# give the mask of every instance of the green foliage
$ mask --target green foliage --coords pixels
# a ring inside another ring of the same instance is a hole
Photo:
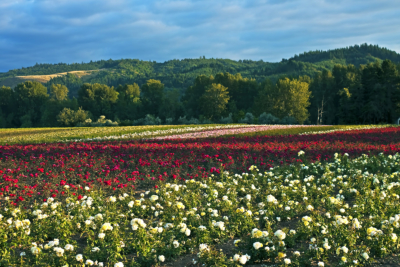
[[[13,95],[15,113],[18,118],[20,123],[22,127],[30,127],[38,125],[41,117],[41,109],[48,99],[47,88],[40,83],[36,82],[27,81],[27,82],[19,84],[14,88]]]
[[[213,83],[207,87],[205,91],[200,100],[202,112],[207,118],[211,119],[216,118],[222,115],[226,108],[226,106],[230,98],[229,95],[228,88],[223,86],[224,85],[218,84]]]
[[[88,116],[88,112],[83,110],[82,108],[79,108],[79,110],[75,111],[68,108],[64,108],[57,116],[57,120],[60,125],[63,126],[75,126],[79,124],[79,123],[83,123],[87,120]]]
[[[228,116],[229,117],[221,117],[221,118],[220,122],[224,124],[226,124],[233,123],[233,119],[232,114],[231,112]]]
[[[277,124],[279,123],[279,119],[271,114],[269,113],[264,112],[259,116],[258,123],[261,124]]]
[[[125,125],[136,123],[143,124],[144,116],[148,114],[161,119],[187,117],[186,122],[204,123],[204,119],[218,120],[222,117],[232,114],[227,120],[237,122],[245,117],[249,111],[257,117],[264,113],[282,119],[287,116],[294,117],[300,123],[330,124],[393,123],[400,115],[400,85],[399,69],[400,55],[385,48],[364,44],[341,49],[308,52],[277,63],[250,60],[206,59],[202,57],[197,59],[172,60],[161,63],[127,59],[117,60],[107,60],[78,64],[37,64],[31,67],[0,74],[0,82],[17,75],[27,75],[50,74],[79,70],[100,70],[94,75],[88,75],[81,78],[72,73],[52,79],[45,84],[50,93],[49,98],[46,88],[37,82],[27,82],[19,84],[14,90],[4,86],[0,88],[0,109],[2,116],[0,127],[41,126],[57,126],[56,116],[64,107],[76,111],[80,105],[96,117],[103,115]],[[226,93],[218,93],[213,84],[226,88]],[[78,97],[69,101],[68,97]]]
[[[96,122],[91,122],[93,121],[89,118],[90,119],[85,119],[84,122],[81,122],[77,124],[77,126],[82,127],[107,127],[105,126],[113,127],[118,126],[118,122],[114,122],[106,118],[105,116],[101,115]],[[82,115],[81,113],[80,115]],[[83,117],[82,118],[83,120]]]
[[[141,87],[143,95],[142,97],[143,109],[153,115],[157,115],[159,110],[159,106],[162,102],[164,97],[164,84],[163,84],[158,80],[149,79],[143,86]]]
[[[50,88],[50,99],[59,101],[63,101],[68,99],[68,93],[69,91],[67,87],[63,85],[59,84],[52,84]]]
[[[243,123],[252,124],[254,122],[254,118],[255,119],[253,114],[249,112],[247,113],[246,113],[243,119],[239,120],[239,123]]]
[[[79,98],[78,99],[80,105],[85,109],[91,111],[94,116],[99,116],[104,115],[109,117],[113,114],[112,109],[112,105],[117,101],[119,93],[112,87],[102,84],[91,84],[85,83],[78,91]]]

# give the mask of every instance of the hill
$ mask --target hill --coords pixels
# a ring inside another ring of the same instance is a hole
[[[102,60],[96,62],[67,64],[63,63],[55,64],[36,64],[35,66],[13,70],[0,74],[0,86],[4,85],[13,87],[20,82],[27,80],[37,80],[48,86],[54,83],[64,84],[70,89],[71,95],[75,95],[78,88],[85,82],[106,84],[110,86],[135,82],[141,85],[150,79],[160,80],[168,88],[178,88],[182,92],[193,83],[194,79],[200,74],[211,75],[228,72],[233,74],[238,73],[247,78],[253,78],[260,82],[269,77],[273,82],[282,76],[292,76],[307,75],[312,77],[323,70],[332,70],[335,64],[347,65],[352,64],[356,66],[382,60],[389,59],[397,64],[400,63],[400,54],[377,45],[362,44],[348,47],[325,51],[310,51],[276,63],[272,63],[263,61],[219,59],[201,57],[197,59],[170,60],[165,62],[145,61],[136,59]]]
[[[4,85],[12,88],[19,84],[20,83],[22,83],[26,81],[36,81],[45,84],[47,83],[54,78],[63,77],[69,74],[72,74],[83,81],[88,81],[92,77],[96,76],[100,70],[86,70],[84,71],[72,71],[52,74],[44,75],[31,75],[19,76],[3,78],[3,79],[0,86]]]

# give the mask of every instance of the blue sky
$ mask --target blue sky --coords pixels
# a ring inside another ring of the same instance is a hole
[[[197,58],[204,55],[208,58],[252,59],[273,62],[310,50],[326,50],[364,43],[377,44],[400,53],[400,1],[396,0],[296,0],[186,0],[182,1],[124,0],[0,0],[0,72],[18,68],[31,66],[37,63],[63,63],[86,62],[91,60],[133,58],[162,62],[172,59]]]

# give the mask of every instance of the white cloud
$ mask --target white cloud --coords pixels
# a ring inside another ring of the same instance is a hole
[[[130,0],[19,0],[1,0],[0,5],[0,50],[5,56],[0,63],[0,71],[32,65],[38,62],[56,63],[63,61],[68,63],[113,58],[134,58],[163,61],[175,58],[197,58],[203,55],[216,58],[247,59],[277,61],[305,51],[318,49],[322,50],[348,46],[367,42],[384,46],[399,52],[400,34],[399,23],[400,1],[378,0],[333,1],[323,0],[228,0],[221,1],[201,0],[173,1],[165,0],[151,1]]]

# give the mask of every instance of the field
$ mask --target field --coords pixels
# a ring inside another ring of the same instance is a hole
[[[305,127],[283,126],[220,125],[192,126],[168,126],[99,128],[7,129],[0,132],[0,210],[0,266],[244,266],[368,266],[380,263],[386,266],[398,266],[400,247],[400,186],[400,128],[391,126],[309,126]]]
[[[72,71],[60,73],[57,73],[49,75],[36,75],[22,76],[18,76],[6,78],[1,81],[0,82],[0,86],[7,86],[13,88],[19,84],[20,83],[22,83],[26,81],[34,81],[42,83],[46,83],[50,81],[52,78],[64,76],[68,74],[69,73],[76,75],[78,78],[82,78],[83,81],[85,81],[89,78],[94,76],[98,74],[98,72],[106,69],[101,69],[97,70],[92,70],[76,71]]]

